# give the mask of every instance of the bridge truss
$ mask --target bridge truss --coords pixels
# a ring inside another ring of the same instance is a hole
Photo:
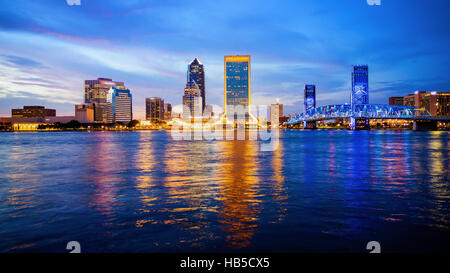
[[[426,109],[417,107],[396,105],[372,104],[357,104],[353,105],[347,104],[343,104],[339,105],[328,105],[314,108],[290,118],[285,124],[293,125],[298,123],[343,118],[372,119],[396,119],[419,120],[450,120],[450,118],[433,117]]]

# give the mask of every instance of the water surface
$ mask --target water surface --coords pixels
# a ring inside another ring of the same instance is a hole
[[[67,252],[66,245],[69,241],[79,241],[83,252],[115,252],[258,251],[313,252],[367,252],[365,248],[368,241],[379,241],[384,252],[414,252],[447,250],[450,242],[449,132],[313,130],[309,131],[282,131],[278,150],[268,152],[260,151],[258,141],[174,141],[166,131],[122,132],[66,132],[0,133],[0,252]]]

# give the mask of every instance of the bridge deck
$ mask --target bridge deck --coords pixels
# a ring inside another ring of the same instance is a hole
[[[343,105],[328,105],[312,109],[289,119],[286,123],[292,125],[306,121],[307,122],[346,118],[369,119],[393,119],[416,120],[450,121],[450,117],[439,117],[431,116],[429,112],[423,108],[408,106],[374,104],[362,104],[352,105],[345,104]]]

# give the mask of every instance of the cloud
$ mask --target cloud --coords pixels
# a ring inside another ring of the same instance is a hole
[[[6,63],[6,65],[19,66],[23,67],[36,68],[40,68],[44,66],[40,63],[33,60],[32,59],[19,56],[11,55],[0,55],[0,56]]]
[[[180,103],[186,76],[186,64],[197,55],[205,65],[206,73],[207,103],[221,105],[223,101],[223,55],[250,54],[252,58],[252,103],[271,104],[277,97],[291,109],[301,109],[303,85],[307,83],[317,84],[319,105],[348,102],[350,94],[350,79],[351,65],[360,62],[369,64],[370,70],[371,101],[383,102],[389,94],[402,95],[412,89],[447,89],[450,59],[447,49],[450,40],[446,30],[449,20],[444,11],[450,5],[448,1],[434,1],[425,4],[415,1],[406,6],[400,2],[392,3],[389,8],[372,9],[363,2],[356,5],[350,1],[325,0],[321,1],[265,1],[263,5],[258,0],[240,1],[227,0],[209,1],[166,1],[110,0],[106,6],[103,1],[84,1],[80,7],[70,7],[64,1],[42,0],[38,1],[9,1],[0,10],[0,85],[2,101],[18,96],[46,98],[48,102],[65,101],[67,109],[74,109],[69,103],[83,101],[83,80],[106,77],[125,82],[133,93],[134,108],[142,113],[146,96],[160,96],[170,103]],[[441,79],[432,80],[437,74]]]

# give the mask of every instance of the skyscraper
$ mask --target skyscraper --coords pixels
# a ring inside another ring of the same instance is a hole
[[[107,97],[107,107],[106,105],[107,121],[108,123],[119,122],[129,123],[132,119],[132,96],[130,90],[123,86],[114,86],[110,88]]]
[[[283,104],[279,104],[278,100],[276,104],[271,104],[270,107],[270,120],[272,128],[275,128],[279,126],[280,122],[280,117],[284,116],[283,115]]]
[[[197,59],[199,58],[196,58],[188,64],[187,81],[188,82],[194,81],[198,86],[202,99],[202,112],[204,111],[206,103],[205,90],[205,73],[203,64]]]
[[[251,74],[250,69],[250,56],[225,56],[224,61],[224,108],[226,116],[233,119],[244,118],[237,115],[233,108],[237,106],[243,106],[245,113],[245,119],[249,116],[250,112],[251,98],[251,82],[250,78]]]
[[[152,122],[162,122],[164,119],[164,101],[162,98],[158,97],[153,97],[149,98],[146,98],[146,120],[150,120]]]
[[[304,90],[304,108],[305,112],[309,110],[314,109],[316,106],[316,87],[317,86],[313,85],[306,84]]]
[[[201,92],[198,86],[195,82],[191,80],[186,83],[186,86],[184,90],[183,103],[183,119],[187,120],[191,120],[193,118],[197,118],[202,116],[202,108],[203,110]]]
[[[85,103],[92,103],[94,107],[94,118],[96,122],[107,122],[107,114],[105,108],[107,104],[107,96],[110,89],[114,86],[120,86],[124,87],[124,82],[116,82],[111,79],[107,78],[99,78],[95,80],[85,80]]]
[[[351,105],[360,104],[369,104],[369,96],[368,73],[368,65],[353,65],[352,80]]]

